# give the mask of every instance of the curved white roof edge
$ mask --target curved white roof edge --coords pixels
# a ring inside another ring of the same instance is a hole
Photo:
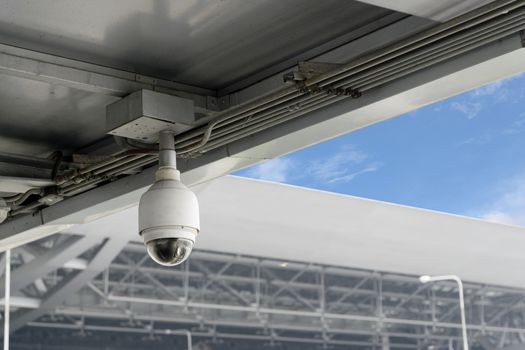
[[[196,248],[201,249],[258,256],[294,261],[309,261],[322,264],[410,274],[457,274],[466,281],[514,287],[525,288],[525,276],[520,273],[525,262],[525,228],[493,223],[478,219],[339,194],[263,181],[230,176],[226,176],[196,188],[201,207],[202,231],[197,239]],[[87,224],[76,226],[67,232],[84,234],[118,235],[138,242],[136,211],[134,207]]]
[[[319,189],[306,187],[285,183],[278,182],[269,180],[252,178],[243,176],[233,175],[228,175],[225,177],[232,177],[241,180],[245,180],[251,182],[255,182],[271,184],[315,192],[321,193],[325,195],[341,197],[346,197],[362,201],[367,201],[395,207],[402,207],[416,211],[445,215],[471,220],[476,220],[485,223],[494,223],[498,225],[507,226],[524,230],[525,233],[525,228],[515,224],[491,221],[483,218],[452,213],[446,212],[425,208],[416,207],[408,205],[395,203],[386,201],[356,196],[349,194],[335,192]],[[202,184],[191,188],[196,192],[200,191]]]

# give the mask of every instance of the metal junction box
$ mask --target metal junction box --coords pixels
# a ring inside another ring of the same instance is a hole
[[[158,133],[163,130],[171,130],[177,133],[186,129],[193,124],[195,120],[194,109],[194,103],[192,100],[148,90],[141,90],[131,94],[120,100],[106,107],[106,132],[111,135],[119,136],[138,140],[146,142],[154,142],[158,141]]]

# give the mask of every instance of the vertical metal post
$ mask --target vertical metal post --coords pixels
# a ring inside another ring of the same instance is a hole
[[[502,333],[500,338],[498,342],[498,348],[504,348],[505,346],[507,335],[507,330],[504,330]],[[508,325],[508,320],[507,320],[504,325],[504,327],[507,327]]]
[[[327,340],[328,342],[328,337],[327,333],[328,325],[325,318],[326,306],[326,296],[325,273],[325,268],[322,266],[319,275],[320,285],[319,298],[321,317],[322,328],[323,346],[324,350],[328,348]]]
[[[383,334],[382,337],[381,346],[382,344],[382,350],[390,350],[390,342],[389,335],[385,334]]]
[[[260,317],[259,312],[261,305],[261,263],[260,259],[257,259],[256,269],[256,273],[255,294],[255,300],[257,311],[257,317]]]
[[[432,331],[435,332],[437,327],[436,326],[437,321],[436,312],[436,298],[435,291],[433,290],[431,291],[432,299]]]
[[[6,249],[5,256],[5,288],[4,311],[4,345],[3,350],[9,350],[10,327],[10,298],[11,266],[11,251]]]
[[[381,332],[383,325],[384,316],[383,311],[383,286],[382,275],[380,274],[379,273],[376,281],[377,297],[376,303],[378,320],[377,329],[378,332]]]
[[[321,319],[324,326],[326,323],[325,319],[326,305],[326,297],[325,292],[326,294],[325,277],[325,271],[324,267],[322,267],[319,276],[320,280],[320,284],[319,299],[321,315]]]
[[[481,296],[480,315],[480,322],[482,327],[481,332],[482,336],[486,334],[486,329],[485,312],[485,308],[486,298],[484,292]],[[525,340],[525,339],[522,341],[523,343]]]
[[[159,135],[159,167],[171,167],[176,168],[176,160],[175,145],[174,134],[170,131],[161,131]]]
[[[187,260],[184,265],[184,275],[183,279],[184,291],[184,298],[185,302],[184,309],[185,312],[188,312],[189,296],[189,274],[190,272],[189,267],[190,260]]]

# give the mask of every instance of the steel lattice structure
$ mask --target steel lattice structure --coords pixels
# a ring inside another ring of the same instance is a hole
[[[255,347],[265,345],[289,349],[296,347],[373,348],[421,349],[458,347],[460,339],[459,309],[456,286],[446,283],[421,285],[416,277],[381,271],[370,271],[205,251],[196,251],[188,262],[177,268],[164,268],[151,261],[140,244],[126,244],[123,250],[111,240],[84,246],[84,251],[68,252],[89,239],[60,235],[17,249],[14,253],[13,284],[18,291],[14,300],[20,304],[13,316],[14,348],[60,349],[65,343],[69,349],[84,344],[104,344],[108,337],[119,340],[114,347],[134,348],[137,338],[150,340],[137,349],[148,347],[157,342],[184,345],[183,329],[190,330],[199,345],[214,348]],[[488,348],[522,342],[525,330],[524,316],[525,290],[466,283],[467,316],[469,333],[473,346]],[[51,265],[59,267],[34,279],[26,273],[22,277],[19,268]],[[105,257],[107,264],[100,260],[104,248],[108,248]],[[70,259],[65,264],[60,263],[60,257]],[[38,307],[30,310],[30,300]]]

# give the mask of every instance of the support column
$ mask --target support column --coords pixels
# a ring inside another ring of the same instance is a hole
[[[10,334],[9,336],[10,316],[10,299],[11,265],[11,250],[6,250],[5,255],[5,290],[4,313],[4,345],[3,350],[9,350],[9,342]]]

